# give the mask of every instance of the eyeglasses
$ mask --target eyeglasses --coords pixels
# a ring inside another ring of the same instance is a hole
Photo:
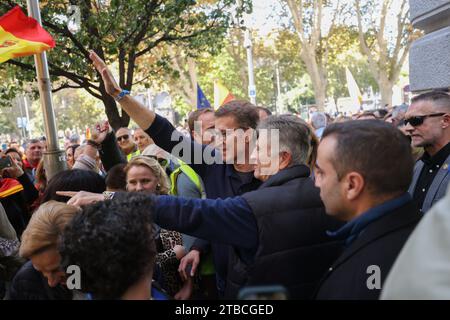
[[[215,136],[219,138],[225,139],[227,135],[228,134],[232,134],[237,130],[243,130],[244,132],[248,130],[249,128],[238,127],[238,128],[229,129],[219,130],[216,129],[215,132]]]
[[[117,137],[117,141],[119,142],[123,139],[124,140],[128,140],[129,139],[129,135],[122,135],[124,136]]]
[[[419,116],[415,116],[405,119],[404,120],[404,125],[410,124],[414,127],[419,126],[422,124],[423,124],[424,120],[429,117],[436,117],[445,115],[447,113],[436,113],[434,114],[425,115]]]
[[[143,156],[159,161],[158,162],[164,169],[168,164],[168,160],[161,158],[156,157],[158,156],[152,155],[140,155]]]

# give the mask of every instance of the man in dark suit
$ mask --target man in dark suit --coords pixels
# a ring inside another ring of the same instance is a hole
[[[405,116],[405,129],[410,136],[414,147],[424,147],[424,154],[417,162],[414,168],[413,178],[409,190],[422,213],[426,213],[434,204],[444,197],[447,187],[450,182],[450,174],[448,169],[450,165],[450,94],[440,91],[432,91],[414,97],[410,106]]]
[[[421,214],[407,191],[411,180],[413,168],[413,160],[409,143],[399,130],[383,122],[374,119],[331,124],[324,132],[318,153],[316,172],[316,185],[321,189],[320,194],[328,214],[348,222],[343,227],[335,232],[329,232],[330,235],[345,242],[345,249],[341,255],[333,264],[323,278],[316,293],[316,299],[378,299],[385,279],[392,265],[407,239],[420,219]]]

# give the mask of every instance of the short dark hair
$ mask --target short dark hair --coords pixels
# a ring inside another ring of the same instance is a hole
[[[259,116],[256,107],[251,103],[247,101],[243,100],[234,100],[227,103],[221,107],[214,113],[217,118],[228,116],[233,116],[241,129],[247,129],[251,128],[256,129],[259,121]]]
[[[74,144],[69,146],[68,146],[65,151],[67,152],[67,150],[72,149],[72,154],[75,155],[75,150],[79,147],[81,146],[78,144]]]
[[[364,111],[364,112],[360,114],[355,118],[357,119],[361,119],[359,118],[364,117],[371,116],[375,118],[373,119],[377,119],[377,117],[374,113],[373,111]]]
[[[92,294],[95,299],[119,299],[129,287],[135,284],[145,275],[153,270],[155,259],[157,253],[152,226],[151,214],[153,210],[154,201],[151,196],[138,193],[129,193],[125,197],[115,196],[113,200],[99,202],[83,208],[81,213],[74,217],[64,231],[59,249],[62,257],[62,265],[64,269],[70,265],[76,265],[80,267],[81,273],[81,290]]]
[[[10,153],[14,153],[12,152],[19,154],[19,155],[22,159],[23,155],[21,151],[20,151],[15,148],[8,148],[5,152],[6,155]]]
[[[445,107],[450,110],[450,95],[446,92],[438,90],[432,90],[434,91],[427,92],[419,95],[412,98],[411,103],[412,104],[421,101],[426,101],[433,102],[436,106]]]
[[[60,202],[67,202],[70,198],[56,194],[57,191],[86,191],[96,193],[100,193],[106,190],[105,180],[98,174],[89,170],[74,169],[72,170],[67,170],[59,172],[50,179],[43,195],[41,203],[53,200]]]
[[[210,108],[201,108],[203,109],[198,109],[190,113],[188,119],[187,118],[188,125],[190,132],[194,131],[194,124],[202,114],[210,112],[214,113],[214,110]]]
[[[41,143],[41,140],[36,138],[30,138],[32,139],[28,139],[26,142],[26,148],[30,147],[29,146],[29,145],[39,143]]]
[[[257,110],[265,112],[267,115],[268,116],[272,115],[272,113],[268,108],[261,106],[256,106],[256,108]]]
[[[414,164],[410,143],[405,135],[399,130],[390,124],[383,121],[375,120],[368,120],[364,121],[352,121],[348,122],[334,123],[328,126],[323,133],[322,140],[328,136],[336,137],[337,143],[333,156],[333,165],[340,180],[347,172],[355,171],[361,174],[364,178],[368,188],[373,194],[384,195],[392,194],[407,191],[411,181]]]
[[[119,163],[111,168],[108,172],[105,179],[107,189],[112,190],[121,190],[125,191],[127,182],[126,181],[126,174],[124,168],[125,170],[126,164],[124,163]]]

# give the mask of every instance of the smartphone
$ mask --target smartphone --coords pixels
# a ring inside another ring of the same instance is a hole
[[[4,157],[6,158],[1,158],[0,161],[0,170],[2,170],[6,168],[12,167],[12,165],[11,158],[9,157]]]
[[[286,288],[280,285],[274,285],[270,286],[257,286],[245,287],[240,290],[238,296],[238,300],[288,300],[289,296]]]

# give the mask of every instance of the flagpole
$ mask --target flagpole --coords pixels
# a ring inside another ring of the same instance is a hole
[[[47,61],[46,52],[34,55],[41,103],[42,110],[47,141],[47,149],[44,153],[43,157],[46,174],[48,180],[54,175],[59,172],[66,169],[67,167],[64,151],[60,150],[58,144],[57,130],[56,126],[55,117],[52,101],[52,97],[51,84]],[[29,16],[33,17],[42,26],[39,4],[39,0],[27,0]]]

